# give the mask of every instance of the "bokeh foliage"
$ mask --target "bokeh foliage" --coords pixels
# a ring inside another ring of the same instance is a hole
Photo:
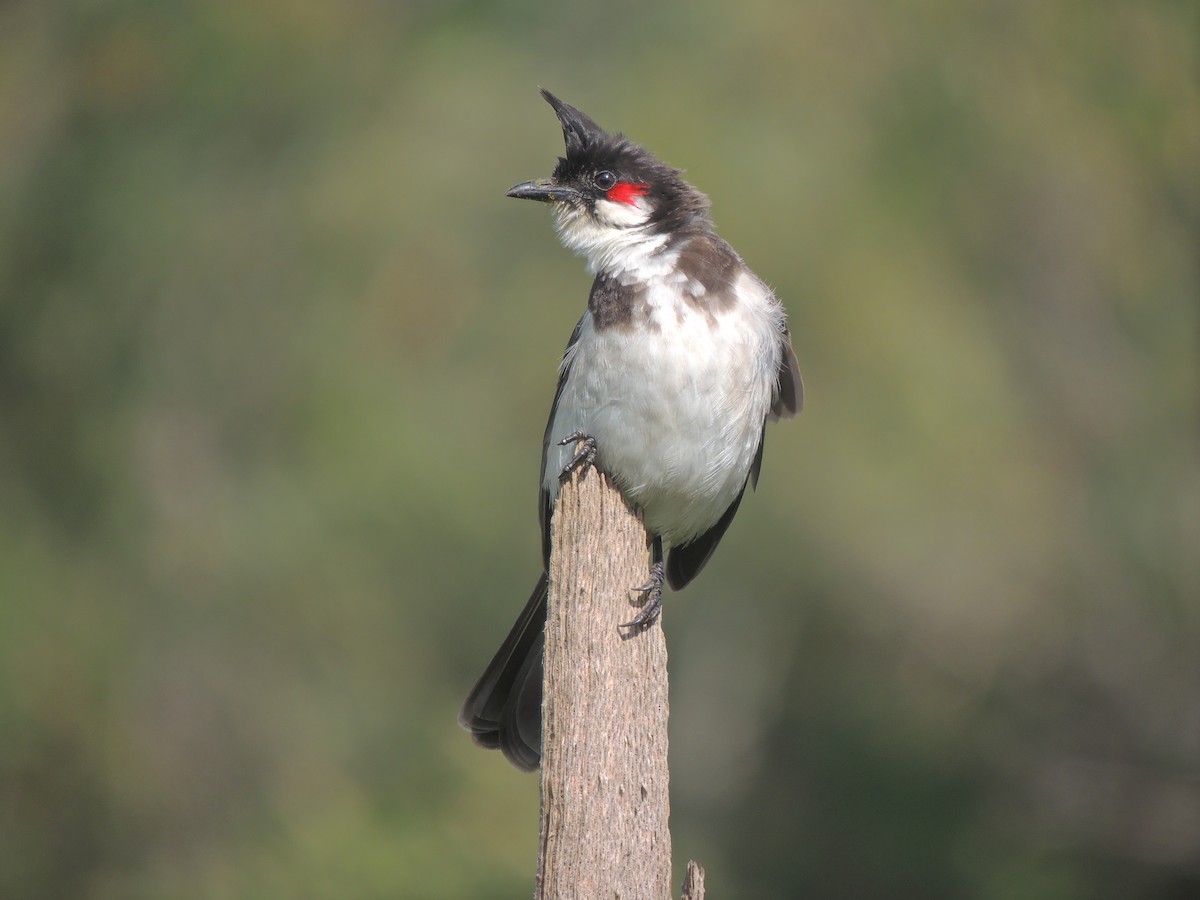
[[[537,452],[558,356],[586,296],[587,275],[555,242],[544,212],[502,198],[509,184],[548,173],[560,148],[555,120],[533,90],[539,83],[658,151],[711,195],[720,229],[787,303],[809,395],[804,415],[769,432],[763,480],[701,581],[670,601],[676,861],[701,859],[714,897],[1181,898],[1200,894],[1200,315],[1200,15],[1195,3],[981,0],[561,4],[443,2],[13,2],[0,8],[0,896],[19,898],[524,897],[530,892],[536,840],[536,782],[472,746],[453,721],[458,702],[533,584],[538,558],[534,505]]]

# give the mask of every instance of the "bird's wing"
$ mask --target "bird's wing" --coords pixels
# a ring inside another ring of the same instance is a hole
[[[542,535],[544,565],[548,567],[551,547],[550,524],[553,499],[545,487],[546,466],[551,442],[563,437],[551,435],[550,431],[553,425],[558,405],[571,369],[574,348],[579,338],[581,328],[587,312],[576,325],[565,348],[560,367],[558,380],[544,435],[542,457],[539,479],[539,518]]]
[[[802,410],[803,402],[803,385],[801,376],[788,329],[784,326],[782,340],[783,351],[777,373],[776,386],[769,418],[772,422],[782,418],[789,418]]]

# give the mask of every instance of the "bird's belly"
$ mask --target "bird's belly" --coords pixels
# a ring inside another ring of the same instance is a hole
[[[777,352],[732,317],[716,318],[694,311],[671,316],[654,327],[633,329],[611,328],[597,332],[586,316],[551,427],[544,487],[556,496],[559,474],[575,448],[556,446],[556,441],[577,430],[593,436],[598,447],[597,464],[614,478],[631,501],[642,508],[647,527],[671,546],[685,543],[712,527],[742,490],[761,439],[762,428],[770,402]]]

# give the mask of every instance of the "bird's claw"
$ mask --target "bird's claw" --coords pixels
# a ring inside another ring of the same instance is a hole
[[[662,561],[657,561],[652,564],[650,571],[650,581],[646,584],[632,589],[633,593],[642,595],[645,599],[639,612],[631,621],[621,624],[620,628],[628,628],[635,632],[644,630],[652,626],[660,616],[663,602],[664,568]]]
[[[558,442],[558,446],[564,446],[578,441],[581,445],[572,458],[563,468],[560,474],[560,478],[566,479],[578,470],[582,477],[594,464],[598,450],[595,438],[581,431],[576,430]]]

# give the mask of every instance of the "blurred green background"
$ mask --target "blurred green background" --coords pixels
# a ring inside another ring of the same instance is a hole
[[[701,860],[714,898],[1187,898],[1200,896],[1200,8],[1193,2],[767,0],[590,4],[442,2],[10,2],[0,5],[0,896],[7,898],[437,898],[530,896],[536,850],[537,781],[473,746],[454,721],[459,702],[527,596],[539,566],[535,500],[539,444],[561,351],[589,289],[582,264],[557,245],[546,211],[503,198],[512,183],[549,173],[562,142],[540,84],[653,149],[711,195],[719,228],[786,302],[809,394],[804,415],[769,431],[763,478],[703,579],[669,600],[675,861]]]

